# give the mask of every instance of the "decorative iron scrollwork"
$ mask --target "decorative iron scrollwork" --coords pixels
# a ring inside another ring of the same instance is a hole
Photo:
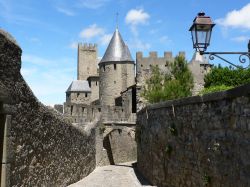
[[[250,53],[248,52],[201,52],[201,55],[205,54],[210,55],[207,57],[211,60],[214,60],[215,58],[215,57],[220,59],[234,67],[242,69],[246,69],[250,67]],[[226,55],[224,54],[235,55],[239,55],[239,62],[242,64],[247,64],[247,66],[243,67],[239,65],[236,65],[224,58],[225,57],[219,56],[222,55]]]

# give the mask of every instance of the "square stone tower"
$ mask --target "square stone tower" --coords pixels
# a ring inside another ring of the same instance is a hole
[[[97,45],[95,44],[86,44],[79,43],[78,46],[78,54],[77,73],[77,79],[80,80],[87,80],[88,77],[92,75],[96,75],[97,73]]]

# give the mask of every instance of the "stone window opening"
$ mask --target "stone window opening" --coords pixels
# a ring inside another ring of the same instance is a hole
[[[98,108],[98,111],[101,112],[101,108]]]
[[[71,116],[73,112],[73,106],[71,106]]]
[[[91,81],[89,81],[89,86],[91,89]]]
[[[103,67],[104,72],[106,69],[104,64]]]
[[[114,64],[114,70],[116,70],[116,64]]]
[[[88,93],[85,93],[85,97],[88,97]]]
[[[77,97],[79,97],[80,93],[77,93]]]
[[[142,63],[141,66],[142,67],[143,67]]]
[[[96,80],[96,85],[97,87],[98,83]]]

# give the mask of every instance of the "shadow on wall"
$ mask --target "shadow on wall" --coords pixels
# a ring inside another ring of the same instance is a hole
[[[120,129],[116,129],[114,130],[113,130],[107,134],[104,138],[103,143],[103,147],[106,149],[110,165],[115,165],[114,159],[113,155],[112,150],[110,139],[112,139],[112,132],[117,131],[118,131],[119,134],[121,134],[122,130]]]
[[[109,161],[110,164],[113,165],[115,164],[114,161],[112,150],[110,142],[109,135],[105,136],[107,137],[104,137],[103,143],[103,147],[106,149]]]

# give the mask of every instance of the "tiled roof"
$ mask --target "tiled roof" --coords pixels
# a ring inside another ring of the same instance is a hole
[[[104,55],[99,64],[106,62],[134,62],[134,61],[131,56],[130,52],[127,46],[124,42],[118,30],[119,29],[116,29],[108,46]]]
[[[88,81],[84,80],[74,80],[76,81],[72,81],[72,82],[68,88],[66,92],[91,92],[91,89],[90,89]]]

